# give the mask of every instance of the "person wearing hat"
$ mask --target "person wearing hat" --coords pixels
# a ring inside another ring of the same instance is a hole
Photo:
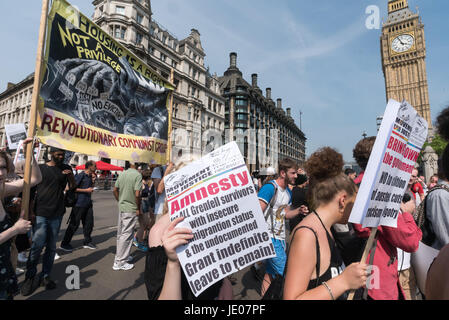
[[[68,183],[70,189],[74,189],[76,185],[73,172],[70,166],[64,164],[65,151],[51,146],[50,152],[51,158],[49,162],[39,165],[42,175],[42,181],[36,186],[35,209],[36,221],[34,227],[34,231],[31,248],[27,263],[25,280],[21,289],[22,296],[29,296],[42,284],[47,290],[56,289],[56,283],[50,277],[56,252],[56,244],[61,223],[64,214],[66,210],[64,203],[64,191]],[[41,276],[37,276],[37,267],[41,253],[45,246],[45,253],[43,257],[43,264]]]

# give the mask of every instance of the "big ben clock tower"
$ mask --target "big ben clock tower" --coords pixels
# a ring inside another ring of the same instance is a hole
[[[425,60],[426,56],[426,48],[424,32],[424,26],[420,18],[419,14],[412,12],[409,8],[407,0],[389,0],[388,7],[388,16],[387,20],[383,25],[381,40],[382,63],[385,80],[387,101],[390,99],[394,99],[400,102],[405,99],[414,107],[420,115],[428,121],[430,129],[432,127]]]

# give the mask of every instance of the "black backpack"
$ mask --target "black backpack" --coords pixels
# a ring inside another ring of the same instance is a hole
[[[65,192],[64,199],[64,203],[65,207],[70,208],[74,207],[76,204],[78,197],[76,190],[81,184],[84,179],[87,175],[83,172],[84,174],[82,178],[79,183],[78,183],[74,189],[70,189]]]

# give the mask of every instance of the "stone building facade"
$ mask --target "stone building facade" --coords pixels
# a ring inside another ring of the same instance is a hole
[[[179,40],[160,24],[152,18],[151,2],[144,0],[95,0],[93,3],[95,7],[93,20],[103,29],[142,59],[165,79],[170,80],[171,70],[173,70],[173,83],[176,88],[173,101],[172,118],[173,134],[172,139],[174,157],[180,155],[180,149],[184,154],[192,153],[196,155],[201,154],[206,142],[204,138],[208,129],[224,130],[224,100],[221,96],[219,89],[218,77],[211,75],[205,65],[205,52],[202,46],[199,30],[193,29],[187,38]]]
[[[6,90],[0,94],[0,142],[3,147],[6,143],[5,125],[9,124],[24,123],[27,129],[29,121],[33,88],[34,74],[31,74],[19,83],[15,84],[9,82]]]
[[[269,166],[277,167],[278,161],[288,157],[303,166],[305,160],[305,149],[306,138],[304,134],[296,125],[291,115],[291,108],[283,109],[282,104],[282,99],[277,99],[275,103],[272,99],[271,88],[267,88],[265,97],[258,85],[258,74],[251,74],[251,84],[246,81],[237,65],[237,53],[230,53],[230,66],[219,79],[221,90],[226,101],[225,108],[225,128],[227,132],[227,140],[236,140],[251,172]]]
[[[257,170],[268,165],[277,166],[277,161],[272,160],[289,157],[301,164],[305,159],[305,136],[297,127],[290,113],[290,107],[284,112],[280,98],[276,103],[271,99],[271,89],[267,89],[267,97],[263,96],[262,92],[257,86],[257,75],[253,75],[251,85],[245,81],[236,64],[237,54],[231,54],[231,66],[222,77],[212,74],[205,65],[206,54],[201,42],[201,36],[198,30],[192,29],[188,37],[180,41],[152,17],[151,1],[147,0],[93,0],[94,10],[92,18],[101,28],[144,61],[165,79],[172,81],[176,88],[173,97],[172,122],[173,130],[172,140],[174,160],[179,156],[193,154],[195,158],[210,151],[230,140],[237,140],[246,159],[250,170]],[[7,90],[0,94],[0,136],[3,146],[5,141],[4,124],[17,123],[28,123],[34,75],[32,74],[18,84],[9,84]],[[96,157],[76,153],[71,162],[76,165],[83,164],[89,160],[101,160]],[[111,160],[112,165],[124,166],[126,162],[119,160]],[[268,133],[265,136],[258,137],[257,130]],[[256,133],[241,137],[252,130]],[[225,132],[229,133],[226,138]]]

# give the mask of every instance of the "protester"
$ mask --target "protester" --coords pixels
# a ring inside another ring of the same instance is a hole
[[[401,204],[401,208],[398,214],[397,223],[397,228],[382,226],[378,227],[376,239],[374,243],[374,249],[371,249],[370,253],[367,259],[370,265],[376,266],[379,271],[379,281],[380,287],[373,286],[365,294],[365,298],[369,300],[403,300],[407,298],[400,282],[407,283],[407,287],[411,293],[414,287],[411,271],[404,273],[402,279],[399,279],[398,270],[402,269],[398,264],[398,248],[407,253],[412,253],[417,251],[422,237],[422,232],[417,226],[413,218],[412,214],[416,207],[414,199],[410,197],[408,202]],[[362,228],[361,225],[355,224],[354,227],[359,237],[367,238],[371,235],[371,228]]]
[[[412,172],[411,178],[410,178],[406,192],[410,194],[416,202],[416,206],[418,206],[424,199],[425,195],[424,190],[420,182],[419,181],[418,174],[418,170],[414,169]]]
[[[136,164],[131,163],[129,169],[122,173],[117,180],[113,192],[114,195],[119,204],[119,209],[117,233],[117,245],[113,268],[114,271],[122,270],[127,271],[133,268],[135,266],[130,263],[132,259],[130,255],[134,231],[138,216],[142,215],[141,206],[142,175],[136,170]]]
[[[25,234],[19,234],[16,238],[15,244],[18,253],[17,257],[17,261],[22,263],[26,263],[28,259],[27,250],[31,248],[31,232]],[[36,188],[35,186],[30,189],[30,196],[28,220],[33,224],[35,220],[34,207],[34,199]],[[15,173],[18,179],[23,179],[24,175],[25,165],[26,160],[20,160],[15,165]],[[13,206],[16,211],[20,213],[22,203],[22,194],[17,195],[19,196],[11,199],[12,201],[11,205]],[[17,271],[21,274],[25,272],[24,270],[19,268]],[[36,140],[35,147],[39,147],[39,141]],[[26,149],[24,149],[24,155],[26,155]],[[13,266],[15,263],[13,261]]]
[[[143,184],[141,194],[142,214],[138,216],[139,227],[133,239],[133,243],[140,251],[144,252],[148,252],[148,247],[146,243],[148,238],[148,233],[155,221],[154,212],[154,207],[155,201],[153,184],[151,180],[151,171],[147,169],[142,171],[142,180]]]
[[[347,224],[356,197],[357,187],[342,171],[343,167],[343,156],[330,148],[323,148],[312,155],[306,164],[306,170],[310,179],[310,201],[313,205],[313,212],[306,217],[293,232],[284,287],[284,300],[333,300],[346,298],[345,294],[348,290],[361,288],[365,283],[367,278],[367,268],[365,264],[355,263],[344,269],[344,264],[330,230],[335,223]]]
[[[433,243],[429,244],[431,246],[435,249],[440,250],[449,243],[449,171],[449,144],[444,150],[438,165],[438,174],[439,180],[433,191],[429,192],[426,200],[426,210],[425,215],[430,223],[430,231],[433,235],[434,239]],[[445,108],[437,118],[437,125],[438,133],[447,141],[449,141],[449,108]]]
[[[287,185],[294,184],[297,177],[297,167],[296,163],[289,159],[284,159],[279,164],[279,171],[278,178],[267,183],[262,187],[258,194],[259,202],[266,221],[271,239],[276,253],[276,257],[265,260],[265,274],[261,288],[261,295],[263,296],[274,278],[278,275],[282,276],[284,273],[284,269],[286,261],[286,229],[285,227],[286,219],[291,219],[301,213],[307,213],[306,208],[302,206],[293,210],[290,206],[291,202],[291,192]]]
[[[32,245],[28,259],[26,277],[21,289],[22,295],[27,296],[33,293],[41,283],[48,290],[56,289],[56,283],[50,277],[56,253],[56,246],[62,218],[66,210],[64,204],[64,191],[68,183],[70,189],[74,189],[76,185],[72,169],[63,163],[65,155],[65,151],[51,146],[50,151],[51,160],[45,164],[39,166],[42,173],[42,181],[38,184],[36,189],[35,206],[36,223],[33,228],[33,234]],[[43,247],[47,248],[43,257],[43,265],[40,277],[36,277],[37,271],[37,267]]]
[[[418,178],[418,182],[420,183],[422,187],[424,192],[424,196],[426,195],[428,191],[428,187],[426,183],[425,182],[425,177],[423,176],[419,176]]]
[[[20,219],[13,225],[10,219],[1,206],[0,213],[0,235],[0,270],[3,270],[0,273],[0,300],[13,300],[13,296],[19,291],[17,280],[16,272],[12,265],[10,257],[11,243],[11,239],[20,234],[26,234],[31,228],[31,222],[23,219]]]
[[[167,169],[169,169],[169,173],[173,168],[173,164],[168,164],[170,165],[159,166],[153,169],[152,173],[151,178],[153,182],[156,193],[155,192],[156,199],[154,213],[156,217],[156,221],[162,216],[164,201],[165,203],[165,189],[164,185],[163,178],[166,174]]]
[[[292,191],[292,200],[291,209],[293,210],[304,206],[304,211],[300,213],[300,214],[293,218],[288,221],[289,227],[291,233],[297,225],[306,217],[309,212],[308,209],[309,206],[307,202],[306,196],[308,183],[309,183],[308,178],[305,172],[302,168],[299,168],[297,172],[297,178],[294,184]]]
[[[187,229],[175,229],[176,225],[183,220],[183,218],[170,221],[167,202],[165,200],[161,217],[151,229],[148,241],[149,249],[146,257],[145,274],[144,276],[149,300],[232,300],[233,298],[231,282],[226,278],[214,284],[196,298],[192,292],[180,265],[176,252],[176,248],[181,245],[186,244],[182,239],[190,240],[193,236],[191,230]],[[182,162],[175,167],[177,171],[186,165]]]
[[[345,169],[345,173],[353,182],[356,179],[357,175],[356,171],[351,168],[347,168]]]
[[[256,192],[259,191],[260,187],[261,187],[260,176],[259,178],[259,173],[258,171],[254,171],[252,174],[252,179]]]
[[[11,245],[12,239],[18,235],[27,233],[31,228],[31,222],[25,220],[19,217],[18,221],[13,224],[9,215],[5,210],[3,206],[3,202],[4,198],[18,195],[23,190],[24,184],[24,180],[22,179],[6,182],[7,176],[14,172],[14,166],[12,160],[5,151],[0,151],[0,193],[2,196],[0,207],[0,300],[12,300],[14,295],[18,293],[19,290],[17,282],[16,270],[13,267],[11,261]],[[42,174],[33,156],[30,186],[34,186],[42,181]],[[32,137],[24,140],[24,146],[33,141]]]
[[[259,186],[260,186],[259,191],[264,185],[277,178],[276,170],[272,167],[267,167],[269,168],[264,168],[260,171]]]
[[[449,266],[449,245],[447,245],[443,248],[442,248],[438,256],[434,261],[431,266],[428,272],[426,283],[425,295],[427,300],[449,300],[449,272],[448,274]]]
[[[82,220],[83,225],[84,243],[83,248],[94,250],[97,248],[92,242],[91,234],[92,234],[94,224],[93,205],[91,197],[94,190],[94,176],[96,176],[96,163],[93,161],[88,161],[85,165],[85,170],[75,176],[77,198],[69,219],[69,223],[63,239],[59,248],[67,252],[72,252],[73,248],[70,243]]]
[[[439,178],[438,175],[433,175],[430,179],[428,185],[428,191],[429,191],[435,187],[438,183]]]
[[[359,188],[363,178],[364,174],[367,167],[371,151],[373,147],[377,137],[369,137],[361,140],[357,143],[353,151],[353,156],[356,161],[358,165],[362,170],[362,171],[357,177],[354,182]]]
[[[343,259],[346,265],[356,262],[359,262],[366,244],[366,240],[358,237],[352,223],[344,224],[339,224],[337,223],[332,226],[332,232]],[[376,139],[376,137],[369,137],[363,139],[358,142],[353,150],[353,156],[358,165],[362,170],[360,174],[354,179],[353,178],[352,169],[346,169],[345,174],[359,187],[360,187],[365,171],[367,167],[370,155]],[[357,298],[360,298],[361,293],[358,292]]]

